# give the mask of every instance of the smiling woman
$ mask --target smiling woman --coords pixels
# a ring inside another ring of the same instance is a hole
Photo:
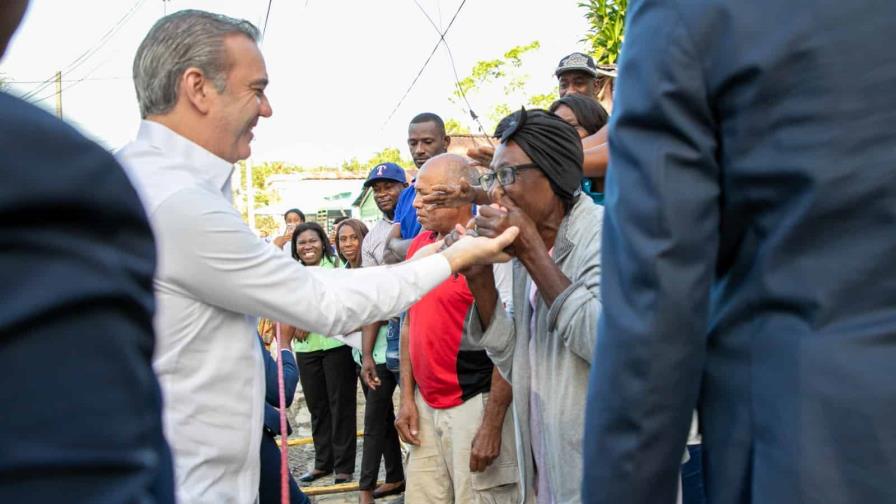
[[[312,222],[307,222],[298,226],[293,233],[291,240],[291,254],[294,259],[301,262],[304,266],[319,266],[324,260],[332,266],[338,266],[339,262],[333,253],[332,248],[327,235],[319,224]]]
[[[286,331],[294,331],[293,347],[299,367],[299,375],[312,422],[312,434],[315,450],[315,466],[301,477],[300,481],[307,483],[334,472],[337,481],[345,482],[351,479],[355,468],[356,442],[356,399],[357,383],[355,365],[350,348],[340,341],[326,335],[286,326]],[[297,227],[292,235],[291,246],[292,257],[307,267],[339,268],[339,261],[333,253],[327,235],[319,224],[310,221]]]
[[[361,267],[361,245],[368,232],[368,228],[362,221],[355,219],[347,219],[336,226],[336,250],[339,257],[343,262],[346,268],[357,268]]]

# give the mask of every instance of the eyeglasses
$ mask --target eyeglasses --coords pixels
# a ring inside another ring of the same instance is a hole
[[[493,171],[486,172],[480,176],[479,181],[482,187],[487,190],[491,188],[496,180],[502,186],[512,185],[516,181],[517,172],[528,169],[537,169],[537,165],[534,163],[514,165],[503,166]]]

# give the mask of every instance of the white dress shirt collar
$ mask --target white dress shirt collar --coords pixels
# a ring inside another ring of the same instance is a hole
[[[159,148],[164,151],[166,156],[178,158],[191,168],[191,173],[201,180],[212,185],[217,189],[224,191],[226,184],[229,188],[229,182],[233,169],[233,164],[215,155],[204,148],[160,123],[149,120],[142,120],[137,136],[137,140]]]

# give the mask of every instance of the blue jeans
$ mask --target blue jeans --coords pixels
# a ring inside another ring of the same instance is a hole
[[[400,318],[394,318],[389,320],[388,324],[387,343],[385,357],[386,355],[386,368],[394,373],[400,372],[400,328],[405,316],[403,313]]]
[[[703,482],[701,444],[688,445],[689,460],[681,466],[682,494],[682,504],[705,504],[706,500]]]

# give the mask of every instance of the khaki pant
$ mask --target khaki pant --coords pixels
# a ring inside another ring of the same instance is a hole
[[[471,473],[468,467],[473,439],[480,426],[488,394],[480,394],[453,408],[447,409],[435,409],[426,404],[417,390],[415,397],[419,415],[419,432],[420,446],[411,446],[407,472],[406,503],[411,504],[506,504],[516,504],[519,498],[518,472],[514,438],[512,414],[507,412],[502,430],[502,442],[500,456],[482,473]]]

